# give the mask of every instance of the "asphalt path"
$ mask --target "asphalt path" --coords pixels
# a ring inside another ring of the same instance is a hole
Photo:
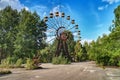
[[[11,69],[12,73],[13,74],[5,75],[0,76],[0,80],[120,80],[120,68],[105,68],[97,67],[95,63],[93,62],[80,62],[78,63],[74,63],[67,65],[54,65],[50,63],[44,63],[39,66],[43,67],[43,69],[31,70],[26,70],[23,68],[15,69]]]

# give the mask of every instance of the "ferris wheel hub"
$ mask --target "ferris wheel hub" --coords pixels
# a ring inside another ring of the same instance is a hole
[[[57,37],[60,37],[61,33],[62,33],[66,30],[65,27],[59,27],[57,30],[56,35],[57,33]]]

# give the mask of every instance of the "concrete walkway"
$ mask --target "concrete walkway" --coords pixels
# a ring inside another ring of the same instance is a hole
[[[79,63],[73,63],[69,65],[53,65],[49,63],[44,64],[40,65],[45,69],[32,70],[18,69],[12,69],[11,68],[12,74],[1,76],[0,75],[0,80],[120,80],[120,68],[107,68],[105,69],[98,67],[97,68],[94,62],[81,62]]]
[[[109,80],[120,80],[120,68],[107,68],[106,67],[105,72],[107,75]]]

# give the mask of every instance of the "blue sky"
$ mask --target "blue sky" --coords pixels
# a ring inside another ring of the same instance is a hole
[[[5,6],[10,5],[14,8],[19,10],[23,8],[26,8],[28,10],[33,11],[31,12],[36,11],[43,19],[43,16],[48,15],[49,12],[52,11],[58,10],[58,5],[62,4],[60,5],[62,6],[60,10],[65,12],[65,13],[70,15],[74,19],[75,19],[79,26],[79,28],[81,32],[82,41],[88,41],[88,42],[92,40],[96,40],[98,36],[102,36],[103,33],[108,34],[109,32],[109,28],[112,23],[112,21],[114,18],[114,14],[113,12],[115,8],[119,5],[120,5],[120,0],[0,0],[0,9],[3,9]]]

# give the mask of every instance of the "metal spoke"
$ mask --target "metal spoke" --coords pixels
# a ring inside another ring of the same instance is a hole
[[[50,17],[49,22],[53,24],[53,26],[57,27],[56,28],[60,27],[55,23],[55,20],[51,18]],[[52,19],[52,20],[51,21],[51,19]]]

